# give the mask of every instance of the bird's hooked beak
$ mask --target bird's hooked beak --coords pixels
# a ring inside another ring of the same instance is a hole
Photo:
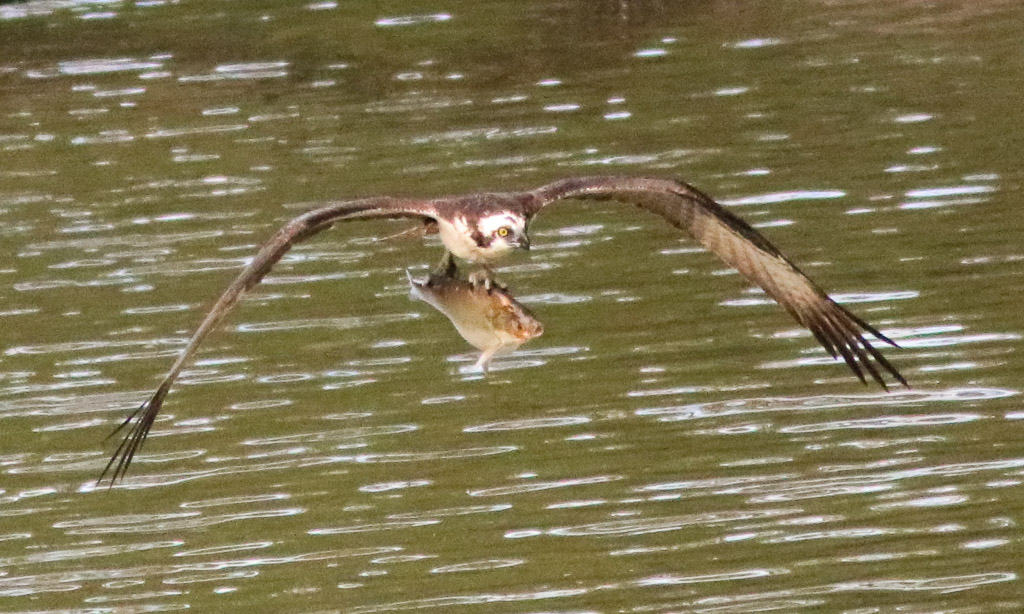
[[[524,233],[523,235],[519,236],[515,244],[516,247],[522,249],[526,251],[530,251],[530,241],[528,236]]]

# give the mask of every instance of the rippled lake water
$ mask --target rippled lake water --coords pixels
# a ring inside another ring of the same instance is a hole
[[[1020,307],[1024,228],[1019,221],[1023,10],[1017,2],[711,1],[284,3],[39,0],[0,5],[0,611],[533,612],[1018,612],[1024,610],[1020,564],[1024,461]],[[438,312],[408,298],[406,271],[424,272],[441,254],[437,240],[377,241],[408,226],[385,221],[345,224],[296,247],[212,337],[176,386],[126,480],[109,490],[94,483],[113,448],[106,434],[148,396],[216,296],[266,237],[298,212],[331,201],[381,194],[419,196],[532,187],[573,174],[613,174],[679,177],[709,192],[759,228],[838,299],[902,345],[885,351],[912,386],[887,392],[862,385],[764,295],[659,219],[613,203],[568,203],[546,210],[533,225],[534,249],[500,267],[499,274],[544,323],[545,335],[495,363],[488,377],[461,372],[477,356]]]

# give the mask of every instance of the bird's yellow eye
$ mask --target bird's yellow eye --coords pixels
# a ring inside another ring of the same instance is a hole
[[[510,229],[507,227],[500,227],[497,231],[498,236],[503,237],[507,237],[510,233]]]

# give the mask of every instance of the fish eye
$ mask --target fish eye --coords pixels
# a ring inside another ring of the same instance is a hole
[[[505,226],[498,228],[497,233],[499,237],[507,237],[510,233],[510,229],[506,226]]]

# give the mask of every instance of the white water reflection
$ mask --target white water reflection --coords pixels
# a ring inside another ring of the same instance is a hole
[[[421,479],[422,480],[400,481],[386,482],[363,485],[357,489],[362,492],[372,493],[385,492],[410,488],[430,486],[435,483],[431,480]]]
[[[151,248],[155,246],[206,240],[218,238],[230,234],[222,230],[202,230],[180,233],[154,233],[146,235],[123,234],[107,237],[93,237],[58,240],[51,240],[29,244],[25,247],[32,250],[42,250],[46,251],[76,249],[84,251],[121,246],[137,248]]]
[[[417,430],[419,426],[412,424],[399,424],[383,426],[361,427],[292,435],[244,440],[241,445],[253,446],[284,445],[318,443],[329,443],[335,441],[342,441],[350,439],[361,439],[383,435],[390,435],[406,433]]]
[[[722,200],[721,203],[725,205],[738,206],[761,205],[803,200],[836,199],[845,197],[847,192],[840,190],[798,190],[792,191],[763,194],[740,198]]]
[[[750,580],[791,573],[787,570],[782,568],[767,569],[762,568],[748,569],[716,574],[697,575],[691,576],[672,574],[661,574],[640,579],[635,581],[635,585],[640,587],[653,586],[673,586],[700,583]]]
[[[728,612],[771,611],[795,611],[808,608],[819,608],[847,595],[862,602],[866,595],[875,592],[891,592],[900,594],[899,599],[905,603],[911,600],[913,593],[930,592],[934,598],[941,598],[955,592],[975,589],[988,584],[996,584],[1015,581],[1019,578],[1015,572],[994,572],[947,576],[899,577],[857,579],[840,582],[758,592],[751,592],[747,586],[729,595],[718,595],[714,597],[688,600],[664,599],[634,609],[635,612],[658,612],[673,609],[689,609],[714,607],[713,611]]]
[[[440,133],[414,137],[408,140],[410,144],[420,145],[438,143],[447,143],[462,144],[478,140],[501,140],[513,138],[531,137],[541,135],[553,134],[558,131],[558,127],[553,125],[540,125],[511,128],[492,127],[450,131]]]
[[[623,475],[601,475],[582,478],[571,478],[553,481],[525,481],[517,485],[491,487],[483,489],[471,490],[467,492],[470,496],[479,497],[505,496],[549,490],[608,483],[624,479]]]
[[[335,318],[313,318],[240,324],[235,327],[237,331],[245,333],[261,333],[273,331],[284,331],[306,329],[318,329],[343,330],[384,325],[399,322],[421,319],[423,314],[411,312],[402,314],[384,314],[373,316],[359,316]]]
[[[185,136],[199,136],[238,132],[245,131],[251,127],[247,124],[215,124],[206,126],[196,127],[166,128],[158,128],[148,132],[143,136],[147,139],[162,139],[177,138]]]
[[[774,46],[785,43],[785,41],[775,38],[754,38],[735,42],[731,44],[731,47],[738,49],[756,49]]]
[[[435,574],[456,573],[460,573],[492,570],[518,566],[528,562],[523,559],[485,559],[483,560],[471,561],[440,566],[431,569],[430,573]]]
[[[427,14],[411,15],[391,17],[382,17],[373,22],[379,27],[398,27],[445,22],[452,19],[452,15],[448,13],[437,13],[433,14]]]
[[[361,463],[416,463],[428,461],[437,461],[472,458],[506,454],[516,451],[518,447],[509,445],[510,446],[500,446],[456,449],[432,451],[363,454],[356,456],[354,460]]]
[[[252,62],[220,65],[215,67],[211,73],[180,76],[177,80],[182,83],[196,83],[213,82],[226,80],[249,81],[284,78],[288,76],[290,63],[285,61],[277,61],[273,62]]]
[[[675,516],[636,518],[581,525],[556,527],[537,532],[518,530],[507,532],[505,537],[512,538],[536,537],[540,535],[548,535],[560,537],[593,537],[626,536],[633,537],[647,534],[682,530],[689,527],[698,526],[704,527],[732,523],[774,518],[796,514],[799,510],[795,508],[782,508],[745,511],[721,510],[712,513]]]
[[[240,512],[211,515],[204,515],[198,512],[186,512],[171,514],[147,515],[130,515],[86,518],[55,523],[54,527],[69,535],[98,535],[107,534],[162,533],[211,527],[227,523],[258,519],[291,516],[304,513],[306,509],[299,507],[257,510],[248,510]]]
[[[699,480],[680,482],[654,483],[637,488],[637,492],[676,492],[689,497],[715,495],[744,495],[751,504],[770,503],[781,503],[811,499],[883,492],[898,493],[904,482],[940,476],[948,477],[1003,472],[1024,467],[1024,459],[1008,459],[987,462],[967,463],[894,469],[881,471],[869,471],[833,477],[801,479],[792,474],[757,475],[737,477],[725,480]]]
[[[502,431],[542,428],[549,428],[580,425],[589,423],[592,419],[586,416],[559,416],[547,418],[533,418],[496,422],[465,427],[462,432],[479,432]]]
[[[327,536],[344,534],[397,531],[415,528],[429,527],[440,524],[442,520],[432,519],[424,520],[394,520],[382,522],[332,527],[310,529],[307,534],[317,536]]]
[[[906,405],[917,406],[927,403],[958,403],[972,401],[995,400],[1017,395],[1019,391],[991,388],[954,388],[928,391],[905,390],[889,392],[846,395],[824,395],[789,398],[771,397],[757,397],[716,402],[645,408],[635,410],[636,416],[656,416],[658,421],[667,422],[694,420],[727,416],[766,413],[815,412],[828,409],[846,409],[861,406],[886,407]]]
[[[390,546],[326,550],[269,556],[252,556],[236,559],[230,558],[200,562],[139,565],[124,567],[87,567],[66,571],[31,574],[0,578],[0,596],[8,597],[46,594],[58,591],[74,591],[80,589],[85,582],[109,582],[107,589],[126,588],[133,586],[132,580],[144,581],[149,578],[171,578],[185,574],[192,574],[193,579],[218,576],[228,569],[258,570],[264,567],[318,562],[322,563],[353,558],[367,558],[401,551],[402,547]],[[142,593],[145,598],[180,594],[172,591],[160,591],[153,593]],[[86,600],[95,603],[104,603],[104,597],[92,597]],[[153,609],[142,605],[142,611],[149,611]],[[111,601],[121,600],[124,596]]]
[[[780,428],[777,432],[788,433],[805,433],[852,429],[879,429],[902,428],[956,424],[983,419],[982,415],[962,413],[958,414],[931,414],[926,416],[916,415],[890,415],[874,418],[851,420],[843,420],[812,424],[807,424]]]
[[[840,304],[868,303],[911,299],[918,298],[920,293],[915,290],[895,290],[893,291],[863,292],[837,292],[829,295]],[[756,297],[737,299],[720,300],[719,305],[736,307],[767,305],[775,305],[774,301],[765,295],[763,291],[758,288],[748,290],[747,293],[757,295]],[[790,336],[786,333],[781,333],[779,337]],[[886,330],[887,335],[896,334]]]

